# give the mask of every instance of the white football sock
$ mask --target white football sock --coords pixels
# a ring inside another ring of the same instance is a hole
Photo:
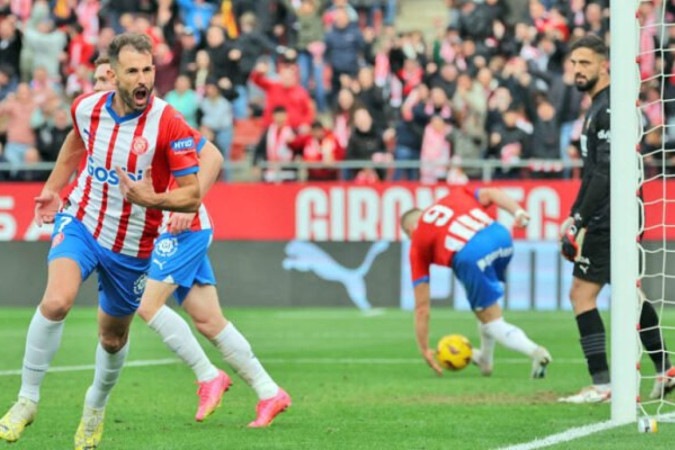
[[[52,360],[60,346],[63,328],[64,328],[64,320],[58,321],[53,321],[45,318],[38,307],[30,323],[26,339],[26,344],[23,362],[21,388],[18,395],[38,403],[40,396],[40,387],[47,370],[50,365]]]
[[[177,313],[164,304],[147,324],[162,337],[164,343],[184,362],[191,367],[198,381],[201,382],[212,380],[218,376],[218,370],[210,361],[191,330],[187,322]]]
[[[273,397],[277,394],[279,388],[266,371],[252,351],[250,344],[231,322],[228,322],[224,328],[213,340],[214,345],[219,349],[224,359],[237,373],[243,380],[253,388],[261,401]]]
[[[481,325],[481,333],[491,337],[504,346],[510,349],[521,353],[531,357],[533,353],[539,346],[529,339],[523,330],[516,326],[507,322],[502,317],[491,322]]]
[[[116,384],[127,356],[130,343],[128,342],[117,352],[113,354],[106,351],[99,342],[96,349],[94,381],[87,391],[85,398],[85,405],[90,407],[99,409],[105,407],[110,393],[112,389]]]
[[[493,362],[494,356],[494,351],[496,342],[494,338],[485,331],[483,324],[479,323],[479,328],[481,343],[481,360],[490,364],[494,363]]]

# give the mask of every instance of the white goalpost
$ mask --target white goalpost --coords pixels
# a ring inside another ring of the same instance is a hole
[[[610,67],[611,75],[610,94],[611,116],[611,200],[611,333],[610,337],[612,398],[611,403],[611,420],[618,423],[629,423],[637,420],[638,373],[636,369],[639,357],[638,336],[636,330],[638,319],[638,265],[639,254],[637,242],[639,209],[636,194],[639,188],[639,156],[636,150],[640,136],[638,114],[636,109],[639,93],[640,81],[637,63],[639,26],[636,18],[637,0],[612,0],[610,4]]]
[[[675,99],[675,44],[675,14],[666,10],[667,0],[612,0],[610,9],[611,53],[610,58],[611,80],[611,291],[611,362],[612,394],[611,419],[616,424],[637,422],[640,431],[657,431],[656,422],[673,422],[675,418],[675,401],[670,398],[650,398],[649,393],[658,376],[639,340],[639,317],[641,305],[648,301],[658,313],[660,332],[667,345],[675,346],[675,326],[672,322],[675,302],[675,251],[668,244],[675,234],[675,167],[671,167],[675,157],[675,122],[669,121],[667,113]]]

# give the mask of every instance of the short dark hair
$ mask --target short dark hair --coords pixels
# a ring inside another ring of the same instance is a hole
[[[97,67],[104,64],[110,64],[110,58],[106,56],[99,56],[94,62],[94,66]]]
[[[273,114],[280,113],[287,113],[287,111],[286,107],[279,105],[280,106],[275,106],[272,112]]]
[[[594,34],[587,34],[573,42],[570,49],[570,53],[575,50],[582,48],[588,49],[599,55],[604,57],[608,57],[608,51],[607,47],[604,42],[601,38]]]
[[[108,47],[108,55],[111,65],[116,65],[119,60],[119,54],[122,49],[127,46],[131,46],[136,51],[142,53],[147,53],[152,54],[152,43],[149,37],[145,34],[133,33],[124,33],[115,37]]]

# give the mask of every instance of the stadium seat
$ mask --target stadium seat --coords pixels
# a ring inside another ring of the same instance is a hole
[[[231,160],[238,161],[245,157],[247,147],[254,145],[258,142],[263,131],[262,118],[252,118],[235,121],[234,134],[231,153]]]

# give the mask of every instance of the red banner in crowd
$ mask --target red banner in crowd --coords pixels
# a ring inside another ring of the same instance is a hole
[[[216,184],[207,196],[206,203],[215,225],[215,238],[222,240],[286,240],[349,241],[396,240],[400,238],[398,219],[401,213],[414,206],[423,208],[449,192],[448,185],[425,186],[413,183],[385,183],[374,185],[358,185],[341,183],[289,184],[273,185],[256,183],[252,184]],[[518,181],[493,183],[504,189],[530,212],[532,219],[526,231],[514,230],[515,238],[536,240],[557,239],[560,222],[567,217],[579,186],[579,181]],[[41,229],[33,225],[33,199],[39,192],[42,185],[26,183],[0,183],[0,240],[35,240],[48,238],[50,230],[46,227]],[[675,181],[664,184],[654,182],[644,188],[646,217],[646,237],[653,239],[675,239],[675,209],[666,209],[660,200],[665,193],[671,201],[675,200]],[[508,226],[512,223],[507,213],[500,213],[498,219]],[[662,227],[664,222],[671,226]]]

